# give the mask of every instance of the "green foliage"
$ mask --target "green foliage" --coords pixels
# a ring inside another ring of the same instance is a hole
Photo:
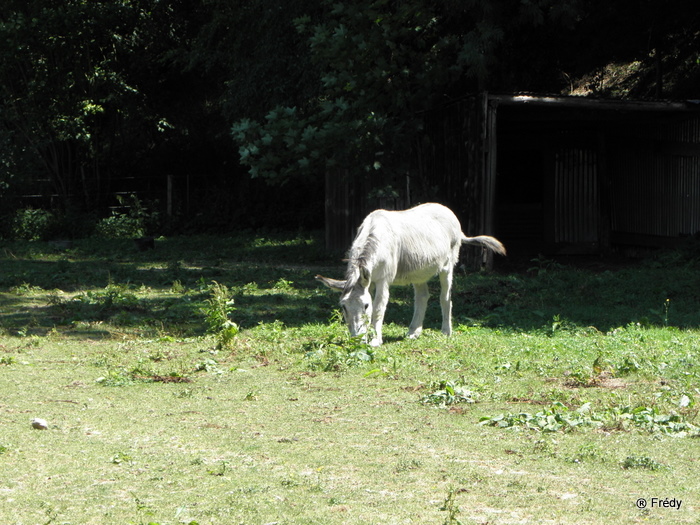
[[[569,432],[579,428],[588,427],[624,430],[639,429],[651,433],[658,433],[679,436],[700,436],[700,427],[687,421],[679,414],[664,414],[659,412],[657,408],[645,406],[632,407],[628,406],[618,407],[612,407],[602,411],[593,410],[591,403],[585,403],[575,410],[571,410],[561,402],[554,402],[551,407],[543,409],[533,414],[528,412],[502,414],[492,417],[486,416],[480,419],[480,424],[502,428],[516,428],[520,427],[543,432]]]
[[[158,220],[158,213],[149,211],[139,199],[136,195],[132,194],[127,197],[118,196],[118,201],[121,207],[126,208],[127,212],[117,211],[113,211],[111,216],[105,218],[99,221],[96,226],[96,235],[100,237],[111,239],[122,239],[142,237],[151,230]]]
[[[615,367],[615,375],[619,377],[623,377],[637,372],[643,367],[636,356],[630,355],[623,358],[621,363]]]
[[[644,469],[648,470],[655,471],[662,469],[666,467],[660,463],[646,456],[628,456],[622,463],[622,469]]]
[[[430,389],[434,391],[421,398],[421,403],[430,404],[443,407],[461,403],[471,404],[476,402],[478,398],[478,394],[467,388],[464,384],[463,380],[453,381],[442,380],[432,384]]]
[[[215,335],[217,342],[217,349],[220,350],[230,348],[232,344],[239,332],[239,326],[229,318],[234,311],[234,301],[227,286],[218,283],[214,280],[209,288],[210,297],[206,302],[206,306],[201,310],[204,313],[209,332]]]
[[[130,373],[125,370],[110,370],[106,376],[102,376],[96,379],[96,383],[108,387],[123,387],[132,385],[135,381],[133,374]]]
[[[12,356],[5,355],[0,357],[0,365],[12,365],[16,363],[16,358]]]
[[[604,453],[599,446],[593,443],[586,443],[581,445],[573,456],[567,458],[567,460],[573,463],[580,463],[596,461],[601,462],[605,462],[606,458]]]
[[[138,309],[140,306],[138,297],[131,291],[127,285],[116,284],[112,283],[102,290],[89,291],[76,295],[70,302],[76,306],[76,311],[96,311],[103,315],[113,313],[120,310],[131,310]]]
[[[100,237],[111,239],[121,239],[143,237],[144,231],[139,220],[124,214],[116,213],[108,217],[103,219],[98,222],[96,226],[96,234]]]
[[[384,178],[385,186],[396,173],[406,173],[408,154],[421,129],[421,112],[443,102],[446,95],[462,96],[465,90],[475,90],[484,85],[497,63],[496,57],[507,32],[522,26],[563,23],[570,1],[555,9],[547,3],[521,3],[516,14],[507,2],[497,3],[417,0],[410,2],[388,2],[381,0],[346,2],[322,0],[323,12],[295,18],[296,30],[308,39],[311,59],[318,70],[320,93],[303,106],[273,105],[263,119],[242,119],[233,126],[232,134],[240,146],[241,162],[250,167],[250,174],[281,182],[302,174],[320,173],[350,166],[352,177],[367,173]]]
[[[700,427],[685,420],[682,415],[675,413],[668,414],[659,412],[658,408],[654,407],[642,406],[633,407],[629,406],[614,407],[607,410],[607,415],[608,421],[606,426],[621,429],[638,428],[653,433],[659,433],[679,436],[681,435],[700,436]]]
[[[17,211],[12,220],[11,233],[12,239],[21,240],[35,241],[45,239],[55,222],[54,216],[51,212],[41,209],[25,208]]]
[[[311,370],[336,371],[341,371],[364,364],[373,362],[375,358],[375,349],[362,340],[362,336],[339,339],[334,336],[329,336],[321,341],[314,341],[305,345],[305,353],[304,357]]]
[[[462,522],[456,517],[460,513],[459,506],[455,500],[455,496],[456,492],[454,488],[450,488],[444,502],[440,508],[440,511],[446,512],[446,516],[444,521],[442,525],[462,525]]]
[[[318,68],[322,93],[312,105],[300,108],[279,105],[268,112],[264,121],[242,120],[233,126],[233,135],[240,145],[241,161],[250,167],[251,175],[284,181],[299,174],[320,173],[343,166],[356,166],[356,173],[381,171],[384,158],[399,157],[410,142],[409,135],[418,129],[418,120],[414,112],[429,103],[426,95],[443,77],[435,74],[436,62],[446,59],[442,54],[443,41],[436,34],[434,7],[415,2],[391,7],[372,0],[359,3],[336,3],[324,0],[325,15],[315,20],[310,16],[299,17],[295,21],[297,31],[308,39],[312,58]],[[453,59],[451,67],[458,67]]]
[[[99,177],[100,163],[105,161],[116,138],[104,132],[110,124],[116,124],[118,118],[139,118],[138,114],[125,110],[135,102],[134,91],[119,64],[119,57],[130,50],[140,10],[126,2],[84,2],[71,0],[53,5],[38,1],[12,2],[4,7],[6,14],[0,27],[0,39],[3,43],[0,71],[3,98],[9,101],[3,113],[4,124],[14,131],[13,139],[20,148],[30,148],[35,156],[42,159],[55,190],[65,199],[70,191],[79,184],[80,174],[88,174],[90,179]]]
[[[591,403],[586,403],[573,412],[560,402],[555,402],[551,407],[543,409],[533,414],[526,412],[503,414],[492,417],[482,417],[479,424],[501,428],[523,427],[527,429],[545,432],[566,432],[574,430],[580,426],[591,426],[598,427],[602,424],[599,417],[591,412]]]

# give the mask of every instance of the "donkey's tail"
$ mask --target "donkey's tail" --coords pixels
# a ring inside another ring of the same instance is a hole
[[[485,236],[485,235],[473,237],[468,237],[462,233],[462,243],[472,245],[480,245],[485,247],[500,255],[506,255],[506,250],[503,244],[495,238],[490,236]]]

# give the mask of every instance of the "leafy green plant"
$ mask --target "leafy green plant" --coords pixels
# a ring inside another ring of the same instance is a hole
[[[591,412],[591,403],[586,403],[573,412],[560,402],[554,402],[551,407],[543,409],[535,413],[522,412],[515,414],[502,414],[492,417],[487,416],[480,419],[480,424],[502,428],[523,427],[529,429],[544,432],[568,432],[583,426],[601,427],[602,423],[599,416]]]
[[[274,284],[273,288],[275,291],[282,292],[289,292],[293,290],[293,282],[285,279],[281,278]]]
[[[462,381],[452,381],[442,380],[431,385],[432,392],[422,397],[421,402],[425,404],[431,404],[443,407],[461,403],[471,404],[477,402],[478,394],[473,391],[466,388]]]
[[[456,517],[460,513],[459,506],[455,500],[455,495],[457,491],[453,488],[450,488],[444,502],[440,508],[440,511],[446,512],[447,516],[445,517],[445,521],[443,521],[443,525],[462,525],[462,522]]]
[[[642,429],[651,433],[657,433],[679,435],[700,436],[700,427],[685,420],[683,416],[675,413],[667,414],[659,412],[656,407],[640,406],[635,407],[627,406],[622,407],[614,407],[607,410],[608,421],[606,425],[611,428],[626,429],[631,427]]]
[[[644,469],[648,470],[655,471],[666,468],[664,465],[646,456],[627,456],[621,465],[623,469]]]
[[[568,372],[565,384],[571,387],[592,387],[598,385],[602,379],[608,374],[604,366],[605,364],[603,358],[599,355],[593,362],[590,369],[580,369]]]
[[[567,460],[573,463],[581,463],[593,461],[605,462],[605,456],[601,448],[593,443],[585,443],[579,447],[576,453],[572,456],[567,458]]]
[[[621,363],[614,368],[615,375],[620,377],[629,375],[638,372],[642,367],[637,357],[633,355],[629,355],[624,357]]]
[[[649,312],[661,318],[664,327],[669,325],[669,313],[671,304],[670,299],[667,298],[664,302],[660,308],[649,308]]]
[[[591,403],[585,403],[575,410],[570,409],[560,402],[554,402],[552,406],[534,413],[525,412],[502,414],[492,417],[488,416],[482,417],[479,424],[501,428],[521,427],[544,432],[567,432],[583,427],[590,427],[622,430],[639,429],[652,433],[672,434],[678,436],[700,436],[700,427],[688,422],[680,414],[663,414],[653,407],[639,406],[634,408],[629,406],[608,408],[602,411],[593,411]]]
[[[42,291],[41,287],[31,285],[25,282],[19,285],[11,287],[9,291],[14,294],[21,296],[29,295],[38,293]]]
[[[114,214],[99,221],[96,226],[96,234],[100,237],[112,239],[135,238],[144,236],[144,230],[139,220],[124,214],[114,213]]]
[[[136,381],[133,374],[124,369],[119,369],[115,370],[109,370],[107,374],[96,379],[95,382],[100,385],[108,387],[122,387],[134,384]]]
[[[112,215],[101,220],[97,224],[95,229],[97,236],[105,238],[116,239],[135,238],[142,237],[158,222],[158,213],[149,211],[138,198],[136,195],[132,194],[127,197],[119,195],[117,197],[120,206],[127,209],[127,212],[117,211],[113,211]]]
[[[239,332],[239,326],[229,318],[234,310],[234,301],[227,286],[222,285],[215,281],[213,281],[209,288],[210,297],[206,302],[206,306],[202,309],[208,327],[208,331],[216,337],[218,350],[229,348],[235,339]]]
[[[25,208],[17,211],[12,221],[11,230],[11,234],[14,239],[33,241],[44,239],[49,231],[55,219],[53,214],[46,210],[30,208]]]
[[[208,358],[203,361],[197,364],[194,371],[203,372],[215,372],[219,371],[219,365],[217,361],[210,358]]]
[[[208,473],[213,476],[223,477],[225,474],[227,470],[227,462],[225,461],[221,461],[218,468],[216,469],[210,469],[209,468]]]
[[[175,294],[183,294],[187,292],[186,288],[179,279],[175,279],[172,283],[171,288],[171,292]]]
[[[401,473],[421,468],[422,464],[420,460],[414,458],[412,459],[401,459],[398,463],[394,468],[394,472]]]
[[[134,462],[133,458],[130,454],[122,452],[118,452],[110,459],[111,463],[119,465],[124,464],[129,464]]]
[[[52,305],[63,313],[63,316],[77,320],[104,319],[125,312],[138,312],[145,311],[137,295],[132,291],[128,285],[110,283],[102,290],[89,290],[81,293],[67,300],[56,294],[52,294],[49,300]],[[122,322],[128,320],[122,314],[119,318]]]
[[[375,356],[375,349],[363,341],[361,336],[344,339],[338,339],[333,336],[330,336],[319,342],[315,341],[308,343],[306,347],[305,357],[311,370],[336,371],[366,363],[374,362]]]

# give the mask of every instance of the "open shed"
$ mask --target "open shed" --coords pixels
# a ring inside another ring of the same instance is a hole
[[[492,234],[504,242],[511,253],[581,254],[606,251],[617,245],[664,246],[700,232],[700,105],[694,102],[646,101],[623,101],[558,96],[502,95],[480,93],[426,114],[423,134],[413,147],[412,167],[395,200],[398,208],[431,200],[445,203],[456,212],[467,235]],[[359,185],[334,176],[327,181],[328,230],[344,228],[345,235],[332,234],[337,247],[349,245],[352,233],[367,212],[377,207],[367,200],[367,180]],[[348,195],[356,195],[353,208],[347,206]],[[475,254],[474,266],[482,263]]]
[[[496,161],[488,164],[486,178],[495,180],[495,194],[491,211],[494,231],[515,247],[536,247],[546,253],[584,253],[604,251],[615,245],[663,246],[700,231],[700,107],[691,102],[646,102],[599,100],[569,97],[503,96],[491,95],[487,97],[487,134],[484,149],[486,155],[495,156]]]
[[[664,246],[700,232],[700,105],[693,102],[664,102],[622,101],[567,97],[480,94],[426,116],[425,134],[415,174],[428,181],[439,181],[446,191],[438,196],[458,212],[467,235],[486,233],[498,236],[512,252],[571,253],[593,253],[607,250],[616,245]]]

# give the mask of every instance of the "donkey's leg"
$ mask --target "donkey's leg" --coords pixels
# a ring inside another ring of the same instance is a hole
[[[441,286],[440,301],[442,313],[442,326],[441,331],[446,335],[451,335],[452,329],[451,313],[452,309],[451,294],[453,275],[453,270],[450,265],[450,268],[444,271],[440,272],[440,280]]]
[[[377,282],[375,293],[373,300],[372,325],[374,332],[374,336],[370,343],[373,346],[379,346],[383,343],[382,334],[383,319],[389,298],[389,286],[388,282]]]
[[[408,337],[412,339],[418,338],[421,335],[429,296],[429,288],[427,282],[425,283],[414,283],[414,314],[409,328]]]

